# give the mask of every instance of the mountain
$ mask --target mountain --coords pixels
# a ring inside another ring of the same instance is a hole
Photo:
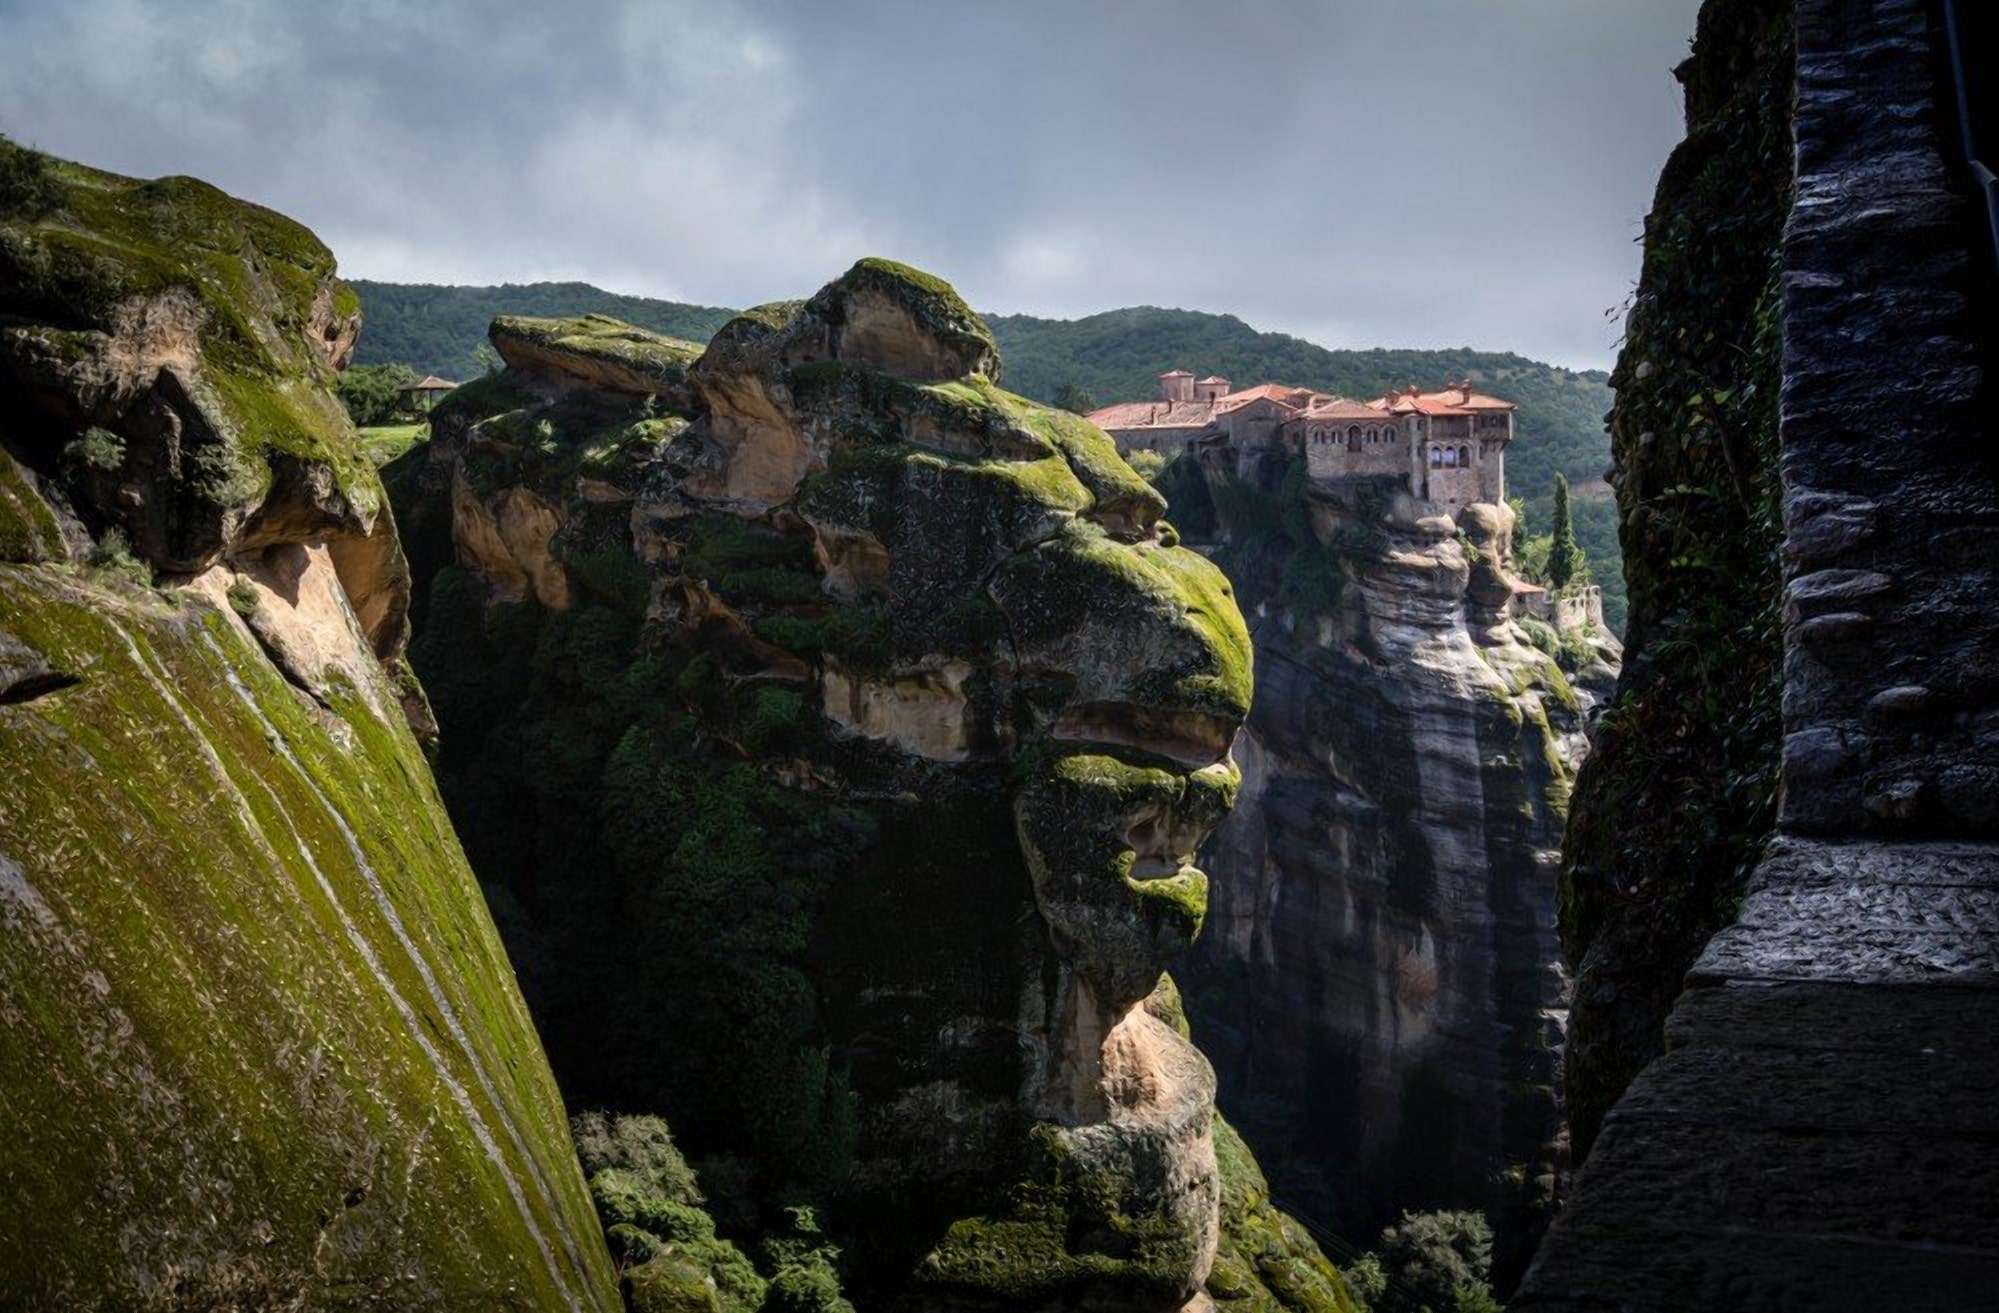
[[[705,343],[734,314],[733,310],[616,294],[581,282],[554,282],[476,287],[389,283],[355,280],[350,283],[364,307],[364,330],[354,358],[356,364],[407,364],[419,372],[463,380],[485,372],[487,362],[480,357],[490,322],[501,314],[564,318],[597,312],[669,336]]]
[[[1519,439],[1509,454],[1509,485],[1528,502],[1530,533],[1546,533],[1551,521],[1553,476],[1560,471],[1573,484],[1576,533],[1604,587],[1606,616],[1613,629],[1622,629],[1625,611],[1614,503],[1601,478],[1610,456],[1603,418],[1612,401],[1607,375],[1599,371],[1574,371],[1513,354],[1464,348],[1331,350],[1289,335],[1258,330],[1232,315],[1138,306],[1065,321],[1014,314],[987,318],[1007,362],[1005,383],[1012,391],[1050,403],[1069,385],[1102,402],[1151,396],[1160,373],[1177,367],[1224,375],[1242,384],[1273,379],[1359,397],[1465,373],[1519,404]],[[354,281],[364,308],[364,330],[355,355],[358,363],[406,363],[421,372],[463,378],[485,371],[479,353],[492,318],[505,314],[561,318],[597,312],[670,336],[704,343],[731,315],[729,310],[612,293],[584,283],[511,284],[494,287],[455,287]]]

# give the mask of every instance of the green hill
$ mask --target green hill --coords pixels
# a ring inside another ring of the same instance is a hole
[[[1518,438],[1508,456],[1508,485],[1527,500],[1532,531],[1545,532],[1550,524],[1553,475],[1559,470],[1575,485],[1576,533],[1605,588],[1607,619],[1621,630],[1626,605],[1619,565],[1614,501],[1599,480],[1610,458],[1603,418],[1612,400],[1605,373],[1555,367],[1510,353],[1452,349],[1330,350],[1289,335],[1259,331],[1231,315],[1137,306],[1065,321],[1017,315],[988,318],[1002,349],[1007,386],[1036,400],[1053,401],[1066,385],[1081,389],[1100,404],[1155,395],[1158,374],[1176,367],[1224,375],[1242,385],[1271,379],[1363,398],[1410,382],[1433,387],[1461,373],[1519,404]],[[355,281],[366,325],[355,358],[361,363],[405,363],[422,372],[466,379],[482,371],[478,355],[489,321],[497,314],[557,316],[603,313],[670,335],[704,342],[732,314],[728,309],[619,295],[581,283],[544,283],[490,287],[452,287]]]
[[[619,295],[579,282],[519,284],[477,287],[349,281],[363,304],[364,328],[354,359],[361,364],[407,364],[418,372],[462,380],[479,375],[485,367],[477,355],[493,317],[504,314],[570,318],[589,313],[606,314],[647,329],[704,343],[735,313],[731,309],[690,305],[651,298]]]

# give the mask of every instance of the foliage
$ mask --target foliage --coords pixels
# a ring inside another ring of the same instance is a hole
[[[1348,1272],[1349,1283],[1366,1302],[1371,1313],[1480,1313],[1498,1308],[1489,1288],[1492,1232],[1485,1218],[1477,1212],[1404,1213],[1402,1220],[1384,1230],[1377,1253],[1353,1265]]]
[[[406,364],[371,365],[355,363],[340,374],[337,392],[350,417],[357,426],[382,425],[396,417],[403,404],[402,386],[416,381],[418,375]]]
[[[96,540],[87,555],[87,562],[93,569],[140,586],[151,586],[153,579],[152,570],[146,563],[135,556],[124,529],[114,526],[106,529]]]
[[[1572,582],[1580,584],[1589,581],[1587,564],[1576,542],[1570,513],[1569,486],[1566,478],[1559,471],[1554,478],[1553,509],[1551,539],[1547,564],[1547,580],[1556,591],[1566,590]]]
[[[21,147],[6,137],[0,135],[0,214],[13,214],[28,218],[40,218],[59,206],[62,200],[62,190],[54,175],[48,158],[39,152]]]
[[[226,596],[232,610],[247,621],[257,613],[261,605],[261,595],[255,585],[247,579],[239,577],[227,587]]]
[[[354,357],[361,364],[404,364],[421,373],[437,373],[449,378],[471,378],[487,372],[488,358],[497,365],[485,338],[489,324],[500,315],[566,318],[598,312],[673,337],[705,342],[734,314],[731,310],[614,294],[583,283],[545,283],[476,287],[396,284],[357,280],[351,284],[364,305],[364,329]]]
[[[1079,415],[1087,415],[1098,409],[1098,402],[1092,393],[1072,381],[1067,381],[1057,388],[1051,400],[1055,406]]]
[[[71,444],[67,454],[74,465],[102,473],[117,472],[123,465],[126,449],[124,439],[116,433],[98,426],[91,426]]]
[[[747,1257],[732,1243],[718,1236],[694,1172],[673,1142],[665,1122],[654,1116],[618,1116],[589,1111],[573,1119],[571,1129],[591,1197],[615,1259],[626,1272],[627,1301],[637,1306],[644,1301],[630,1298],[632,1290],[681,1285],[699,1291],[712,1284],[724,1313],[755,1313],[765,1306],[767,1286]],[[651,1291],[654,1303],[664,1303],[665,1291]],[[651,1269],[641,1275],[629,1269]]]
[[[1626,658],[1617,696],[1600,718],[1590,760],[1579,775],[1564,842],[1559,913],[1564,952],[1580,970],[1565,1077],[1575,1154],[1586,1155],[1607,1109],[1639,1068],[1662,1050],[1664,1018],[1701,946],[1729,920],[1774,822],[1780,739],[1781,607],[1778,405],[1782,377],[1781,252],[1793,170],[1791,6],[1780,0],[1733,0],[1704,8],[1692,60],[1681,70],[1688,97],[1688,134],[1666,165],[1647,227],[1643,271],[1616,374],[1617,487],[1631,605]]]
[[[412,653],[445,731],[438,775],[454,814],[481,823],[464,827],[467,847],[482,875],[519,899],[536,933],[505,923],[567,1094],[576,1102],[671,1110],[677,1130],[698,1147],[754,1146],[761,1195],[822,1191],[846,1173],[854,1131],[852,1100],[822,1041],[814,990],[801,965],[816,902],[838,872],[852,868],[873,837],[867,816],[773,785],[697,731],[697,721],[746,744],[787,735],[803,709],[798,693],[768,686],[737,688],[708,656],[645,650],[636,613],[590,600],[557,614],[527,603],[487,607],[482,586],[454,566],[438,571]],[[707,561],[722,566],[777,549],[729,539],[718,530],[702,540]]]
[[[1288,335],[1258,331],[1232,316],[1141,306],[1066,321],[1023,316],[987,316],[1006,362],[1006,384],[1023,395],[1085,414],[1103,400],[1156,396],[1158,373],[1195,363],[1245,383],[1278,380],[1364,398],[1412,382],[1432,384],[1464,373],[1519,404],[1518,437],[1507,453],[1508,474],[1517,487],[1546,488],[1559,470],[1607,508],[1608,494],[1599,481],[1610,454],[1603,419],[1611,401],[1606,374],[1549,366],[1511,353],[1409,349],[1330,350]],[[476,370],[488,323],[498,314],[561,316],[601,313],[677,337],[704,342],[732,316],[728,310],[615,294],[580,283],[461,287],[420,286],[356,281],[368,317],[355,359],[368,363],[405,362],[419,370],[467,378]],[[1613,514],[1599,513],[1591,520],[1605,531],[1578,535],[1592,558],[1602,563],[1606,613],[1614,629],[1622,626],[1624,600]],[[1544,504],[1531,503],[1538,517],[1549,514]],[[1188,529],[1176,502],[1175,524]]]

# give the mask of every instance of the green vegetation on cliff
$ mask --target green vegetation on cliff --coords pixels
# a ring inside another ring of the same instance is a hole
[[[1603,420],[1612,400],[1605,374],[1567,370],[1504,352],[1414,349],[1331,350],[1279,333],[1259,332],[1232,316],[1141,306],[1067,321],[1015,315],[986,320],[1005,360],[1007,385],[1025,396],[1066,409],[1156,395],[1158,374],[1178,366],[1219,373],[1245,384],[1272,379],[1363,397],[1412,383],[1432,385],[1464,373],[1519,404],[1519,438],[1507,455],[1509,483],[1527,496],[1531,513],[1544,532],[1550,517],[1553,474],[1560,472],[1578,487],[1575,512],[1579,542],[1599,568],[1610,626],[1620,629],[1624,614],[1614,506],[1600,481],[1610,449]],[[418,370],[468,378],[481,368],[475,355],[495,314],[568,315],[599,312],[675,336],[704,340],[730,318],[729,311],[609,293],[582,283],[493,287],[435,287],[363,282],[354,284],[367,309],[367,323],[356,357],[366,363],[406,362]]]
[[[921,1298],[937,1308],[996,1309],[1035,1299],[1182,1302],[1215,1221],[1180,1181],[1206,1177],[1207,1075],[1189,1049],[1135,1009],[1203,919],[1206,880],[1193,870],[1153,870],[1225,810],[1237,776],[1221,757],[1251,692],[1248,637],[1221,572],[1154,529],[1163,501],[1093,425],[1000,389],[985,327],[941,283],[887,261],[865,261],[813,297],[736,316],[687,373],[686,414],[668,414],[581,368],[588,351],[556,338],[507,355],[509,369],[462,389],[433,413],[434,438],[389,471],[419,569],[416,662],[443,725],[439,773],[574,1104],[665,1117],[701,1181],[714,1232],[675,1213],[696,1204],[659,1153],[644,1189],[584,1153],[631,1294],[698,1298],[722,1235],[755,1265],[772,1313]],[[1245,1309],[1337,1310],[1331,1266],[1262,1204],[1242,1257]],[[1122,1020],[1146,1107],[1107,1110],[1051,1073],[1109,1062],[1091,1028]]]
[[[1689,132],[1664,169],[1646,229],[1643,271],[1614,380],[1619,395],[1613,419],[1621,532],[1631,603],[1624,673],[1578,784],[1564,847],[1560,913],[1564,948],[1577,976],[1565,1072],[1575,1150],[1586,1155],[1609,1108],[1639,1068],[1663,1050],[1663,1020],[1689,966],[1712,933],[1732,920],[1744,883],[1773,825],[1780,730],[1778,697],[1781,658],[1777,423],[1782,349],[1778,260],[1790,198],[1792,65],[1790,6],[1779,0],[1721,0],[1703,8],[1693,56],[1682,68]]]
[[[5,630],[74,685],[0,710],[0,755],[11,781],[0,800],[0,909],[14,928],[0,983],[15,1005],[0,1024],[0,1110],[11,1129],[0,1165],[20,1202],[0,1248],[12,1295],[53,1306],[131,1306],[166,1282],[190,1305],[322,1303],[334,1292],[417,1305],[481,1299],[490,1307],[598,1306],[609,1285],[567,1139],[561,1105],[506,961],[410,730],[354,687],[341,687],[328,709],[307,705],[231,615],[186,594],[162,595],[44,565],[0,567]]]

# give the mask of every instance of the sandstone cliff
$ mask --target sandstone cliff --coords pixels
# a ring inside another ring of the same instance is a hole
[[[1615,640],[1569,653],[1570,674],[1506,617],[1511,511],[1479,504],[1454,521],[1413,502],[1395,480],[1321,488],[1279,452],[1210,453],[1185,459],[1162,475],[1177,520],[1225,566],[1253,617],[1257,697],[1237,753],[1245,778],[1238,806],[1202,852],[1211,876],[1211,926],[1186,977],[1196,1031],[1221,1072],[1224,1106],[1277,1161],[1280,1197],[1363,1243],[1404,1209],[1475,1206],[1491,1213],[1499,1234],[1498,1278],[1516,1275],[1551,1199],[1560,1151],[1554,1080],[1564,986],[1554,932],[1554,864],[1587,714],[1614,676]]]
[[[1644,266],[1616,371],[1612,432],[1621,537],[1631,605],[1624,670],[1578,785],[1563,851],[1562,944],[1576,977],[1565,1072],[1572,1139],[1578,1161],[1587,1155],[1605,1113],[1638,1069],[1661,1052],[1665,1016],[1702,944],[1733,917],[1747,878],[1774,823],[1779,740],[1780,607],[1777,428],[1782,340],[1778,259],[1791,188],[1791,6],[1781,0],[1726,0],[1704,8],[1692,57],[1676,72],[1686,91],[1687,136],[1666,164],[1646,227]]]
[[[1228,749],[1249,705],[1249,642],[1225,578],[1160,522],[1163,500],[1090,424],[1002,391],[992,336],[944,283],[899,265],[866,260],[809,299],[746,311],[701,349],[600,320],[494,324],[506,370],[462,389],[435,414],[433,442],[400,460],[390,479],[418,566],[415,660],[443,725],[440,780],[520,966],[566,1092],[575,1104],[668,1116],[725,1228],[754,1245],[767,1276],[801,1252],[822,1255],[808,1307],[832,1307],[831,1267],[862,1307],[1178,1309],[1193,1299],[1244,1309],[1345,1307],[1339,1279],[1297,1228],[1272,1210],[1247,1155],[1215,1119],[1211,1068],[1187,1040],[1165,968],[1206,918],[1207,880],[1192,857],[1239,787]]]
[[[0,729],[0,1106],[9,1221],[0,1231],[0,1304],[49,1308],[610,1308],[613,1288],[552,1076],[408,721],[424,716],[423,696],[400,666],[408,579],[379,483],[329,387],[359,323],[328,252],[302,227],[187,178],[138,183],[0,144]]]

